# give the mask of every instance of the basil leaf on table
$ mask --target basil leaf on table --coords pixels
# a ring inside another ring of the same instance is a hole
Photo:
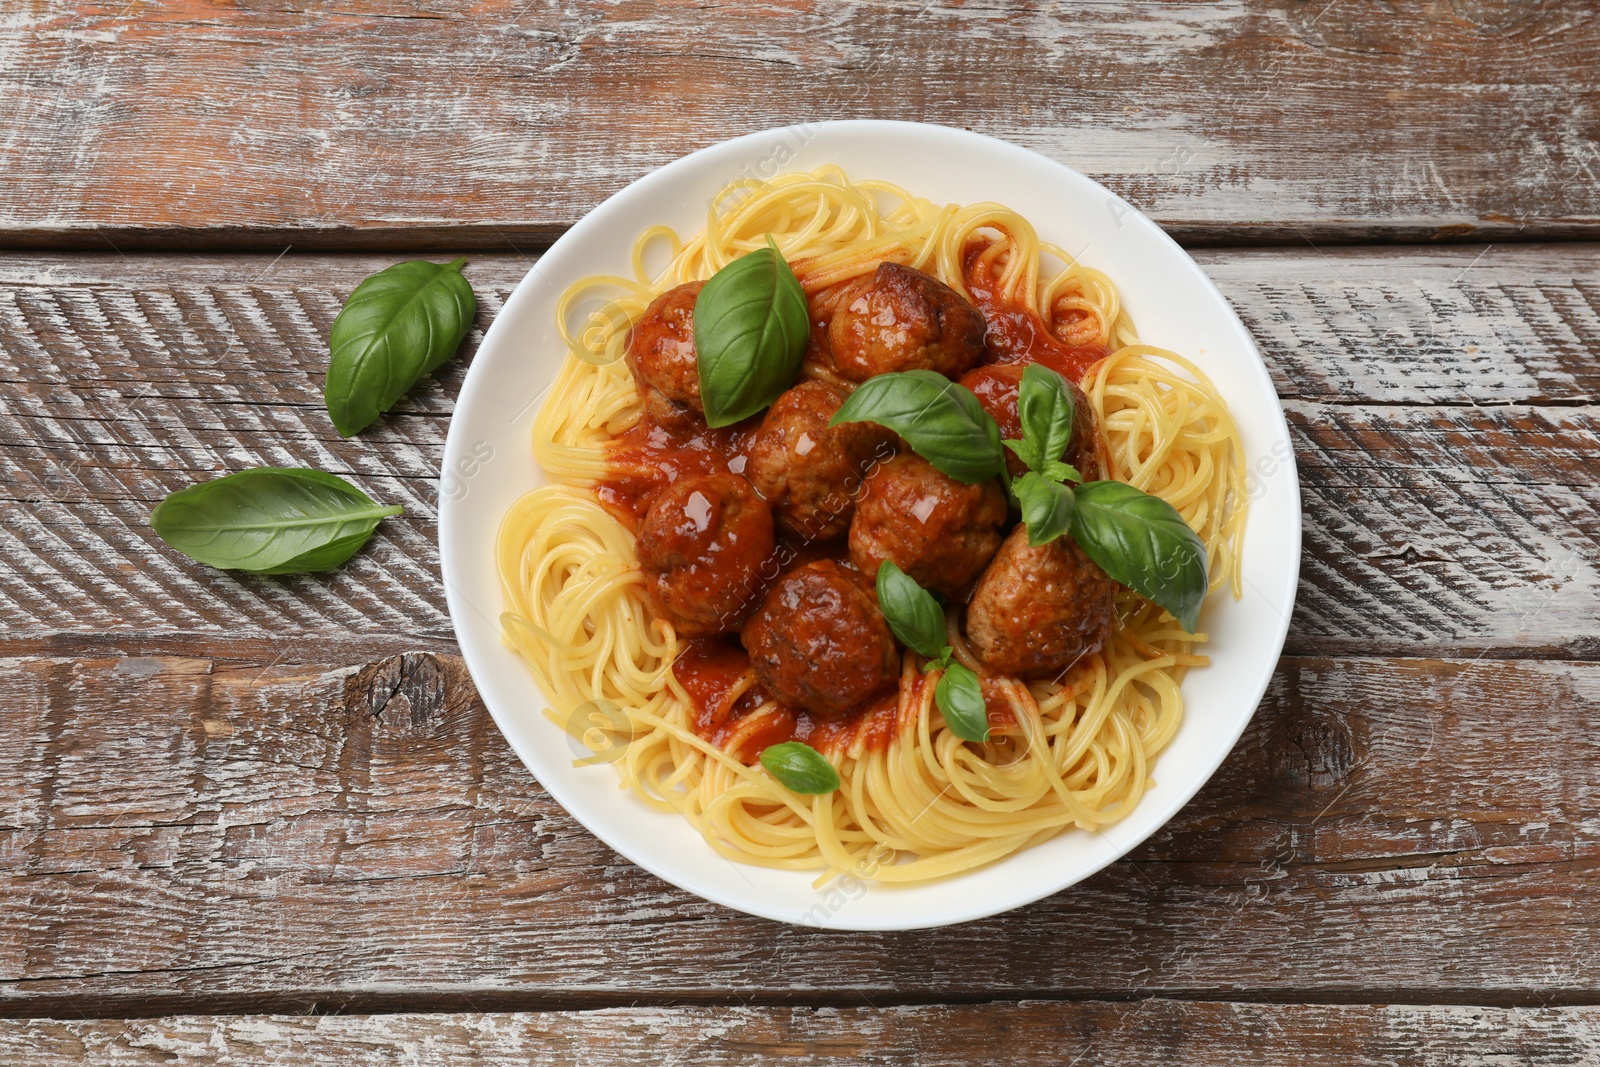
[[[1029,545],[1036,547],[1049,543],[1069,531],[1075,511],[1076,498],[1073,489],[1031,471],[1014,482],[1012,487],[1020,505]]]
[[[789,387],[799,370],[810,333],[810,318],[803,289],[769,235],[769,246],[744,255],[723,267],[708,281],[697,296],[693,316],[698,377],[706,421],[710,427],[730,426],[766,408]]]
[[[987,741],[989,731],[987,707],[977,674],[960,663],[952,662],[946,668],[935,689],[935,701],[949,728],[961,739],[973,742]]]
[[[916,453],[947,476],[972,485],[1000,475],[1006,468],[998,426],[968,389],[931,370],[914,370],[876,375],[860,385],[833,416],[828,425],[862,420],[885,426],[900,435]]]
[[[474,293],[460,272],[465,258],[443,265],[422,261],[402,262],[362,280],[349,297],[329,332],[331,356],[324,392],[327,409],[340,436],[350,437],[368,426],[393,405],[422,378],[439,367],[455,353],[470,328],[476,308]]]
[[[1190,634],[1195,631],[1208,586],[1205,550],[1198,536],[1171,505],[1128,484],[1115,481],[1097,481],[1078,486],[1070,533],[1087,555],[1111,577],[1170,612]]]
[[[320,471],[297,468],[255,468],[173,492],[151,511],[150,525],[169,546],[198,561],[217,568],[276,575],[328,570],[345,562],[363,546],[383,518],[403,513],[402,506],[382,506],[343,479]]]
[[[840,787],[840,780],[834,767],[816,750],[801,742],[789,741],[767,747],[760,755],[760,763],[784,786],[795,793],[811,795],[830,793]]]
[[[945,643],[945,615],[934,596],[906,575],[893,561],[885,559],[881,564],[876,578],[876,590],[880,608],[894,635],[904,644],[929,660],[944,660],[952,650]]]

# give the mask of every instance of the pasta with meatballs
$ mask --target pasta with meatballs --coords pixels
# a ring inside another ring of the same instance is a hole
[[[552,483],[529,493],[505,516],[496,552],[505,595],[504,638],[530,665],[557,723],[581,738],[646,804],[690,819],[711,847],[738,861],[818,872],[819,880],[853,869],[885,882],[925,882],[989,863],[1061,832],[1098,830],[1137,806],[1182,718],[1184,672],[1205,665],[1202,603],[1223,586],[1237,596],[1245,504],[1242,449],[1226,404],[1196,365],[1140,343],[1110,279],[1042,240],[1028,220],[996,204],[939,205],[894,187],[826,169],[736,183],[711,206],[705,231],[685,241],[661,226],[639,235],[630,276],[585,278],[562,297],[559,323],[571,351],[535,422],[533,452]],[[598,291],[612,294],[611,311],[569,327],[567,313]],[[672,253],[664,273],[646,272],[647,250]]]

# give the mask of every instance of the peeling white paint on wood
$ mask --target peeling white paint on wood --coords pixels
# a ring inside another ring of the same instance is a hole
[[[1587,987],[1600,972],[1600,904],[1585,874],[1600,856],[1596,825],[1600,666],[1548,661],[1285,660],[1246,736],[1198,798],[1131,857],[1066,893],[1004,917],[933,932],[825,936],[735,915],[669,887],[612,855],[547,797],[500,739],[455,656],[348,649],[332,636],[300,648],[241,644],[229,655],[17,658],[0,664],[0,750],[19,754],[11,779],[0,779],[0,912],[0,1003],[37,1014],[92,1001],[105,1013],[179,1010],[186,1003],[387,1008],[434,998],[557,998],[588,1005],[643,998],[744,998],[847,989],[866,998],[1012,997],[1031,993],[1189,995],[1222,989],[1288,996],[1422,998],[1469,987],[1503,999],[1531,996],[1560,974],[1562,988]]]
[[[512,0],[431,4],[431,17],[392,17],[392,5],[219,8],[190,0],[148,13],[67,0],[0,24],[0,96],[8,113],[0,164],[22,194],[0,195],[0,238],[103,249],[106,229],[124,244],[252,241],[259,248],[357,240],[415,247],[451,241],[503,247],[556,234],[620,186],[689,151],[750,130],[833,117],[886,117],[968,127],[1015,141],[1090,173],[1187,238],[1215,241],[1476,233],[1506,235],[1600,233],[1596,103],[1588,75],[1600,28],[1584,3],[1350,5],[1328,18],[1317,5],[879,3],[720,5],[712,9],[585,0],[555,7]]]
[[[27,635],[113,631],[248,634],[347,632],[449,639],[435,557],[435,483],[449,412],[470,351],[400,404],[399,414],[354,441],[340,440],[325,419],[320,392],[327,329],[348,289],[383,261],[375,257],[74,257],[0,257],[0,504],[9,518],[0,528],[0,618]],[[1589,547],[1600,534],[1594,455],[1600,431],[1590,399],[1600,387],[1600,254],[1592,245],[1378,252],[1211,251],[1202,257],[1261,343],[1288,412],[1302,474],[1306,557],[1290,651],[1436,655],[1465,649],[1590,655],[1600,647],[1600,582]],[[193,480],[259,464],[320,467],[349,477],[379,497],[407,507],[350,566],[326,578],[271,580],[217,574],[170,553],[147,528],[148,511],[164,494]],[[520,257],[481,256],[467,267],[480,295],[480,331],[528,266]]]
[[[1154,1067],[1233,1067],[1238,1064],[1292,1062],[1305,1067],[1387,1067],[1397,1062],[1432,1065],[1513,1063],[1526,1067],[1582,1067],[1600,1056],[1600,1010],[1591,1007],[1505,1008],[1462,1006],[1293,1005],[1147,1000],[1132,1003],[1024,1001],[1005,1004],[830,1008],[725,1006],[625,1007],[598,1010],[365,1016],[191,1016],[105,1021],[43,1019],[0,1022],[0,1055],[11,1053],[38,1067],[94,1062],[110,1067],[230,1067],[269,1061],[284,1065],[451,1067],[466,1062],[488,1067],[579,1067],[646,1062],[738,1067],[755,1065],[902,1064],[937,1067],[978,1062],[977,1047],[1004,1047],[1006,1062],[1025,1067],[1102,1067],[1136,1062]]]

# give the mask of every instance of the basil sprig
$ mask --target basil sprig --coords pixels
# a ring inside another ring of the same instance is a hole
[[[810,320],[804,290],[769,234],[767,247],[747,254],[727,264],[708,281],[697,296],[693,317],[698,377],[706,421],[712,427],[730,426],[766,408],[789,387],[799,370],[809,336]]]
[[[836,771],[826,758],[810,746],[801,742],[789,741],[767,747],[760,755],[760,762],[780,783],[795,793],[811,795],[830,793],[840,787],[840,780]]]
[[[170,546],[198,561],[217,568],[277,575],[326,570],[344,563],[364,545],[383,518],[403,513],[402,506],[382,506],[345,480],[320,471],[298,468],[253,468],[171,493],[151,512],[150,521],[156,533]]]
[[[981,742],[988,738],[988,715],[979,680],[973,671],[952,659],[953,648],[944,643],[945,627],[944,613],[937,600],[890,560],[883,560],[877,573],[876,587],[880,608],[896,637],[927,660],[924,670],[942,669],[944,673],[935,688],[935,702],[952,732],[963,740]]]
[[[1020,505],[1023,520],[1030,546],[1036,547],[1049,543],[1069,531],[1075,511],[1076,497],[1073,489],[1030,470],[1012,483],[1012,489]]]
[[[1194,633],[1208,588],[1206,552],[1197,534],[1168,502],[1120,481],[1097,481],[1077,487],[1071,526],[1072,537],[1109,576],[1170,612],[1187,632]]]
[[[1036,363],[1030,363],[1024,370],[1018,391],[1018,409],[1023,435],[1020,440],[1008,440],[1004,442],[1031,470],[1053,481],[1082,481],[1082,476],[1075,468],[1061,459],[1071,444],[1076,413],[1075,406],[1065,379],[1055,371]]]
[[[876,375],[860,385],[833,416],[828,425],[862,420],[885,426],[904,438],[914,451],[941,472],[963,483],[976,484],[1000,475],[1006,468],[999,429],[971,391],[935,372],[921,369]]]
[[[1066,381],[1054,371],[1035,363],[1025,368],[1019,388],[1018,405],[1023,438],[1004,442],[1031,470],[1012,483],[1030,546],[1039,547],[1069,533],[1081,548],[1109,576],[1170,612],[1188,632],[1194,632],[1208,587],[1206,558],[1201,540],[1168,502],[1119,481],[1097,481],[1070,487],[1062,483],[1081,480],[1081,473],[1061,459],[1072,441],[1075,407]]]
[[[406,261],[369,276],[356,287],[335,320],[329,335],[331,356],[324,392],[327,409],[340,436],[349,437],[363,430],[397,402],[419,380],[442,365],[456,352],[471,326],[476,308],[474,293],[461,273],[465,258],[443,265],[425,261]]]

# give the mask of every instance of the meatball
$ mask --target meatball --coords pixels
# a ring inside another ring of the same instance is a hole
[[[746,479],[726,472],[684,478],[658,493],[643,521],[637,544],[637,556],[646,576],[646,588],[659,610],[682,636],[732,632],[759,600],[763,585],[762,567],[770,567],[775,545],[773,522],[769,508]]]
[[[843,388],[820,380],[806,381],[784,393],[767,411],[750,453],[749,477],[774,510],[776,520],[783,527],[811,540],[833,538],[845,532],[855,511],[855,497],[875,455],[883,459],[892,454],[891,433],[869,422],[851,422],[829,427],[827,422],[849,396]]]
[[[1026,363],[1010,363],[977,367],[961,378],[961,384],[973,392],[986,412],[996,421],[1003,439],[1018,440],[1022,435],[1018,404],[1019,387]],[[1075,413],[1072,439],[1062,459],[1076,467],[1086,482],[1100,478],[1097,446],[1096,417],[1087,397],[1079,387],[1069,381],[1066,386],[1074,401]],[[1006,449],[1007,467],[1014,478],[1028,471],[1021,459]]]
[[[758,679],[780,702],[824,716],[838,716],[895,683],[901,664],[895,640],[877,605],[873,582],[858,571],[827,558],[803,565],[781,577],[743,628],[742,639]]]
[[[850,557],[864,573],[875,575],[883,559],[889,559],[925,588],[953,598],[964,592],[994,554],[1001,541],[1001,526],[1007,515],[1007,499],[993,480],[970,486],[945,475],[915,453],[903,452],[878,466],[865,483],[849,533]]]
[[[1029,546],[1024,526],[1014,528],[976,585],[966,613],[966,629],[971,648],[983,665],[995,673],[1021,675],[1061,669],[1102,648],[1112,628],[1116,584],[1069,537],[1063,536],[1039,547]]]
[[[690,420],[692,415],[703,413],[694,340],[693,313],[696,299],[704,283],[696,281],[675,287],[654,300],[631,331],[627,353],[636,378],[647,416],[664,425],[676,425]]]
[[[873,276],[859,280],[840,297],[828,331],[834,366],[841,376],[856,382],[884,373],[926,368],[955,379],[976,364],[984,353],[985,320],[973,304],[937,279],[900,264],[882,262]]]

